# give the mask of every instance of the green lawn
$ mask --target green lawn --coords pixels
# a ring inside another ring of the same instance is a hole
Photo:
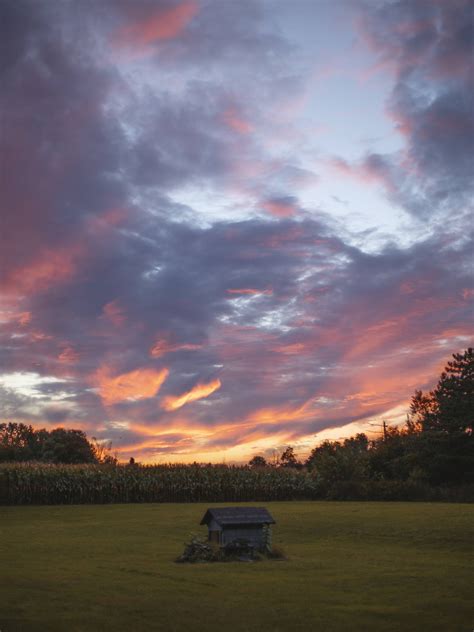
[[[250,563],[176,564],[172,561],[182,552],[184,542],[192,532],[206,532],[198,523],[208,504],[161,504],[85,506],[0,507],[0,632],[155,631],[309,631],[411,632],[416,631],[470,632],[474,627],[472,554],[474,505],[415,503],[281,502],[264,504],[275,516],[274,543],[284,548],[289,560]]]

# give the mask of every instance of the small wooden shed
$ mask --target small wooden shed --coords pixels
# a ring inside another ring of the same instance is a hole
[[[246,540],[253,546],[258,549],[263,549],[267,542],[268,537],[266,531],[275,521],[267,509],[260,507],[227,507],[223,508],[211,508],[206,511],[200,523],[208,525],[208,537],[211,542],[215,542],[223,546],[240,539]]]

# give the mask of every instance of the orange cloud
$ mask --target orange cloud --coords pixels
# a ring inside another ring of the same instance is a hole
[[[314,407],[310,407],[314,401],[313,397],[304,402],[302,405],[295,407],[280,407],[262,408],[255,411],[247,417],[247,422],[262,424],[274,424],[275,422],[288,421],[298,421],[307,419],[313,417],[316,409]]]
[[[142,46],[148,46],[157,40],[164,41],[175,38],[183,32],[191,20],[198,11],[198,4],[193,0],[189,0],[168,9],[160,9],[147,19],[133,24],[124,28],[119,31],[114,39],[114,43],[119,46],[125,47]]]
[[[164,433],[155,435],[138,443],[135,441],[123,444],[116,449],[119,456],[124,455],[128,456],[131,452],[141,460],[141,451],[144,451],[146,461],[150,463],[150,453],[156,451],[159,456],[159,451],[171,447],[173,455],[190,454],[195,447],[192,437],[187,436],[179,437],[175,434]],[[166,461],[170,462],[167,449]],[[184,462],[181,456],[181,462]]]
[[[174,352],[182,350],[196,350],[202,348],[202,345],[196,344],[172,344],[164,339],[158,339],[155,343],[150,349],[150,355],[153,357],[159,357],[168,353]]]
[[[8,294],[12,293],[17,295],[33,293],[40,291],[52,286],[65,282],[72,278],[76,272],[78,259],[82,253],[82,249],[78,246],[70,246],[67,248],[63,248],[55,250],[49,249],[43,250],[36,260],[12,271],[6,278],[2,285],[2,290]]]
[[[101,367],[93,377],[93,381],[97,386],[100,395],[105,404],[108,405],[123,401],[131,401],[145,399],[152,397],[157,393],[168,376],[169,372],[166,368],[159,371],[152,369],[139,369],[113,377],[111,376],[109,367]]]
[[[164,399],[162,406],[165,410],[169,411],[178,409],[190,402],[207,397],[221,387],[221,382],[218,378],[206,384],[199,383],[196,385],[189,391],[179,396],[169,396]]]

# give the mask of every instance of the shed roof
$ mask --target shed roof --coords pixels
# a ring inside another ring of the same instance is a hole
[[[240,525],[275,524],[275,521],[266,508],[260,507],[227,507],[223,508],[212,508],[208,509],[201,520],[200,524],[207,524],[213,519],[222,526],[226,525]]]

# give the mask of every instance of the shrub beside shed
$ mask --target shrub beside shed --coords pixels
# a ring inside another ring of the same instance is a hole
[[[208,526],[208,540],[222,546],[226,546],[236,541],[244,540],[257,550],[263,550],[268,546],[270,526],[276,522],[266,508],[258,507],[227,507],[223,508],[209,508],[199,524]]]

